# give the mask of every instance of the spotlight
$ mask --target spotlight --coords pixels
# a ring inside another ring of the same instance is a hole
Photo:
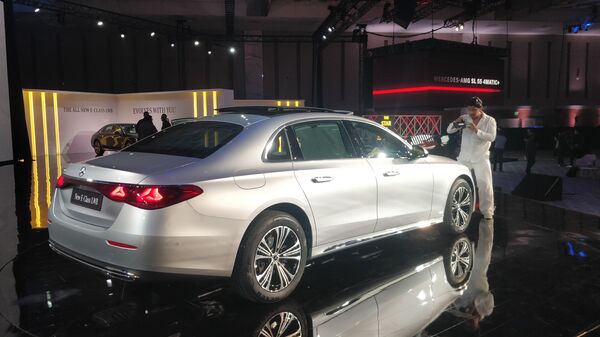
[[[333,30],[331,27],[328,27],[328,31],[331,33]]]
[[[211,55],[212,53],[211,49],[210,51],[209,49],[207,52],[208,55]]]
[[[97,26],[103,26],[104,25],[103,21],[99,20],[97,22]]]
[[[150,37],[154,37],[156,35],[155,32],[151,32],[150,35]]]
[[[197,46],[199,46],[200,43],[197,39],[195,42],[194,40],[194,45]]]
[[[170,47],[175,47],[175,43],[170,43]]]
[[[326,40],[327,36],[326,38],[326,35],[322,35],[322,39],[325,40]]]
[[[459,31],[459,27],[457,25],[455,28],[455,31],[459,32],[457,31]]]
[[[121,33],[120,36],[123,40],[126,36],[124,33]]]
[[[34,11],[36,13],[40,12],[40,8],[35,8]]]
[[[232,54],[235,54],[236,51],[235,46],[234,48],[233,46],[229,48],[229,52]]]
[[[459,24],[459,29],[462,30],[464,29],[464,24],[462,23]]]

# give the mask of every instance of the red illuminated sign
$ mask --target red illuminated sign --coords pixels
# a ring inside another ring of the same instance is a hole
[[[420,86],[418,87],[411,87],[401,88],[385,89],[373,90],[373,95],[378,95],[395,94],[402,93],[423,92],[436,91],[459,92],[484,93],[496,93],[502,91],[498,89],[483,88],[475,87],[462,87],[440,86]]]

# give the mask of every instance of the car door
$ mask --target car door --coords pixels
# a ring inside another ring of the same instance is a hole
[[[412,158],[411,146],[389,131],[379,126],[364,122],[354,121],[346,122],[353,139],[370,165],[376,177],[378,194],[378,203],[377,208],[378,218],[375,231],[381,231],[391,228],[404,226],[430,219],[433,186],[433,176],[430,165],[426,158]]]
[[[377,218],[376,213],[376,200],[377,196],[375,176],[366,160],[357,155],[343,124],[339,121],[331,120],[321,120],[296,124],[289,127],[294,160],[293,165],[295,176],[298,182],[306,196],[311,208],[317,230],[317,245],[320,245],[372,233]]]

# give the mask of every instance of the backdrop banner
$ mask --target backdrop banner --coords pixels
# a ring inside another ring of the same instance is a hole
[[[206,89],[182,91],[117,94],[111,94],[30,89],[23,89],[23,95],[28,132],[31,144],[33,157],[41,155],[67,155],[75,162],[79,154],[94,152],[91,143],[91,136],[105,125],[116,123],[135,123],[142,118],[144,112],[148,111],[152,116],[155,125],[160,131],[162,114],[166,114],[170,120],[181,118],[203,117],[217,114],[217,109],[224,107],[250,105],[279,106],[304,106],[304,100],[291,99],[281,100],[234,100],[234,91],[227,89]]]

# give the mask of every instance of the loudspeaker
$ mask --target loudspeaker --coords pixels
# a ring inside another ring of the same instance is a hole
[[[393,22],[397,24],[406,29],[412,21],[416,7],[416,0],[394,0],[393,18]]]
[[[544,201],[549,201],[562,200],[562,178],[557,176],[544,175],[538,174],[529,174],[524,177],[517,187],[513,190],[512,194],[526,198]]]

